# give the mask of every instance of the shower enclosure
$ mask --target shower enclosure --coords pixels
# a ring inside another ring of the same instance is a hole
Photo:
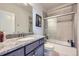
[[[74,12],[69,13],[60,15],[58,15],[54,16],[45,18],[45,19],[47,23],[45,26],[47,26],[45,29],[45,33],[48,38],[47,41],[59,44],[61,45],[70,46],[74,47],[75,46],[74,33]]]

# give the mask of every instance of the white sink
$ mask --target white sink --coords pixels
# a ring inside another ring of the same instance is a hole
[[[31,37],[26,38],[28,37],[24,38],[18,39],[15,45],[19,44],[23,44],[27,42],[31,42],[29,41],[34,40],[34,39],[35,38]]]
[[[20,41],[25,41],[30,40],[34,40],[34,38],[32,37],[27,37],[29,38],[24,38],[17,40]]]

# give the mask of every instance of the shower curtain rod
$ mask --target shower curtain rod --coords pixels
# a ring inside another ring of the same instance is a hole
[[[58,17],[64,16],[72,14],[75,14],[75,12],[71,12],[69,13],[58,15],[52,16],[44,18],[44,19],[48,19]]]

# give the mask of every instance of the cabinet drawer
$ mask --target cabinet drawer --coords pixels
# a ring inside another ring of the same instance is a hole
[[[24,48],[20,48],[22,49],[17,50],[5,55],[6,56],[24,56]]]
[[[44,45],[41,45],[40,47],[35,50],[35,56],[43,56],[44,54]]]
[[[24,47],[26,48],[26,54],[27,54],[33,50],[38,46],[39,46],[39,41],[37,41],[33,43],[28,45],[29,46]]]

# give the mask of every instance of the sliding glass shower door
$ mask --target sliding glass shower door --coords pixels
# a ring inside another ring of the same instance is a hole
[[[48,24],[48,32],[47,32],[49,40],[53,41],[51,40],[56,39],[57,26],[57,18],[51,18],[47,20]]]
[[[73,29],[73,22],[72,15],[65,15],[67,16],[57,17],[52,18],[52,17],[48,19],[47,20],[48,25],[47,26],[47,31],[48,41],[53,42],[64,45],[71,46],[71,42],[67,42],[73,40],[74,42]]]

